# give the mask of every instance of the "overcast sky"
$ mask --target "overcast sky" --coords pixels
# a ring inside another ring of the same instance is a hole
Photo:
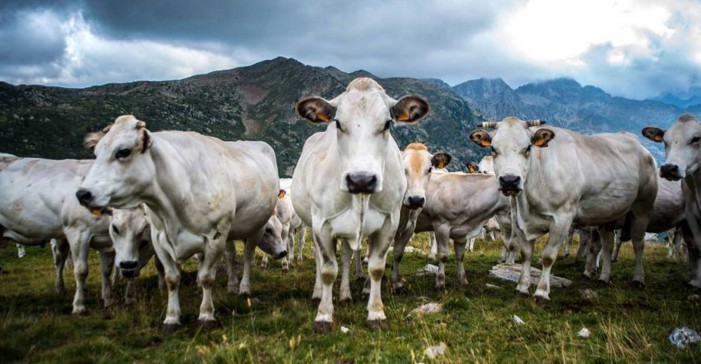
[[[581,83],[599,86],[611,94],[634,98],[652,97],[666,91],[685,96],[696,87],[701,95],[701,3],[697,0],[519,0],[459,1],[355,0],[351,1],[303,0],[287,1],[167,0],[1,0],[0,5],[0,80],[15,84],[36,84],[77,87],[116,82],[177,79],[212,71],[248,65],[279,56],[294,58],[306,64],[325,67],[331,65],[348,72],[363,69],[381,77],[403,76],[421,78],[439,78],[453,85],[475,78],[502,78],[514,88],[528,82],[558,77],[572,77]]]

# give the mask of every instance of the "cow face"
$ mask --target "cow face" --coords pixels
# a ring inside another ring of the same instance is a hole
[[[435,155],[431,155],[423,144],[417,143],[412,143],[407,146],[402,155],[403,159],[403,164],[407,181],[407,190],[404,196],[403,204],[406,207],[413,210],[424,207],[426,187],[430,179],[433,168],[445,168],[450,162],[452,158],[449,154],[443,153],[438,153]]]
[[[273,214],[264,227],[264,233],[262,239],[257,243],[258,247],[266,253],[270,255],[275,259],[281,259],[287,255],[287,246],[286,242],[282,237],[283,226],[276,214]]]
[[[135,277],[139,275],[141,266],[139,264],[142,257],[150,257],[152,250],[150,239],[150,228],[147,222],[145,214],[142,209],[119,209],[113,210],[109,232],[115,252],[115,265],[121,269],[122,273],[125,277]]]
[[[700,166],[701,156],[701,123],[692,115],[686,114],[679,117],[669,130],[666,131],[655,127],[647,127],[642,130],[642,134],[647,138],[655,142],[664,142],[666,158],[664,164],[660,168],[660,176],[668,180],[675,181],[684,178],[688,175],[692,174],[698,170]]]
[[[118,117],[115,122],[99,140],[86,138],[86,147],[93,147],[96,158],[95,162],[85,178],[76,194],[81,204],[92,210],[104,208],[108,206],[120,208],[135,208],[142,200],[143,195],[149,191],[155,177],[155,166],[150,156],[151,137],[143,122],[130,115]]]
[[[494,170],[500,185],[500,189],[505,196],[515,196],[520,193],[528,173],[530,156],[532,147],[543,148],[554,138],[555,134],[551,129],[542,128],[532,132],[529,127],[540,125],[544,122],[538,120],[526,122],[514,117],[508,117],[499,123],[493,122],[483,123],[485,127],[496,128],[491,134],[483,129],[474,130],[470,135],[470,139],[479,146],[491,149],[492,153]]]
[[[359,78],[352,81],[345,92],[330,101],[317,97],[306,98],[297,104],[296,109],[299,115],[315,123],[329,123],[330,132],[334,134],[336,139],[336,148],[341,171],[338,183],[340,190],[355,194],[371,194],[382,190],[384,165],[391,142],[390,128],[393,122],[408,123],[416,122],[428,114],[429,106],[425,100],[416,96],[407,96],[397,101],[388,96],[380,85],[370,78]]]

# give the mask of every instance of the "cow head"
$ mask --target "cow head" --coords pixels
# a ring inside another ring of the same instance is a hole
[[[430,105],[423,99],[417,96],[407,96],[397,100],[390,98],[378,83],[369,78],[357,78],[351,82],[344,93],[329,101],[319,97],[309,97],[297,103],[296,110],[300,116],[314,123],[330,123],[329,127],[335,135],[341,171],[339,185],[340,190],[356,194],[369,194],[382,191],[384,165],[390,143],[390,128],[393,122],[406,123],[416,122],[428,114]]]
[[[151,138],[150,132],[145,128],[145,123],[130,115],[121,116],[110,126],[104,129],[101,134],[89,134],[84,145],[95,152],[96,159],[88,174],[85,178],[76,194],[81,204],[92,210],[99,210],[110,206],[120,208],[135,208],[141,202],[140,198],[152,186],[155,174],[155,166],[150,156]]]
[[[529,163],[532,147],[542,148],[547,147],[549,142],[556,136],[551,129],[543,128],[533,131],[529,127],[538,126],[545,123],[537,120],[527,122],[514,117],[509,117],[500,122],[489,122],[483,123],[483,127],[496,129],[490,133],[483,129],[474,130],[470,135],[470,139],[479,146],[491,149],[494,168],[502,193],[507,196],[514,196],[520,193],[528,173]]]
[[[433,168],[445,168],[450,162],[452,158],[449,154],[443,153],[431,154],[425,145],[418,143],[412,143],[407,146],[403,153],[403,162],[405,173],[407,180],[407,190],[404,197],[403,205],[412,210],[424,207],[425,199],[426,187],[430,178]]]
[[[277,215],[277,211],[275,211],[264,227],[264,232],[262,238],[258,241],[257,246],[266,253],[270,255],[275,259],[281,259],[287,255],[287,243],[282,237],[283,229],[283,225]]]
[[[147,221],[144,211],[139,208],[134,209],[117,209],[113,210],[109,232],[115,252],[115,265],[121,269],[122,273],[125,277],[135,277],[139,275],[143,258],[148,258],[153,253],[153,249],[151,245],[150,226]]]
[[[642,130],[643,136],[655,142],[664,142],[666,158],[664,163],[660,168],[660,176],[668,180],[676,181],[696,172],[700,167],[699,163],[701,160],[701,124],[695,116],[688,114],[684,114],[675,122],[669,130],[664,130],[654,127],[647,127]]]

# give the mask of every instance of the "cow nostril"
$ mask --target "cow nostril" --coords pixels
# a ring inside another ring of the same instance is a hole
[[[79,189],[76,193],[77,198],[81,204],[85,204],[91,202],[93,198],[93,196],[91,192],[87,190],[83,189]]]
[[[123,269],[129,270],[134,269],[137,267],[138,263],[135,261],[121,261],[119,265],[120,268]]]
[[[499,181],[502,186],[514,187],[518,187],[517,186],[520,181],[520,177],[519,176],[511,175],[507,175],[499,177]]]

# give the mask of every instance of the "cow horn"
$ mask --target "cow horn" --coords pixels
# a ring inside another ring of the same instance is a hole
[[[536,119],[537,120],[532,120],[527,122],[528,127],[540,126],[541,125],[546,124],[546,122],[542,120]]]
[[[487,121],[489,122],[484,122],[482,123],[482,127],[487,128],[496,128],[497,126],[497,122],[493,121]]]
[[[146,125],[144,121],[138,120],[136,124],[136,129],[141,129],[145,127]]]

